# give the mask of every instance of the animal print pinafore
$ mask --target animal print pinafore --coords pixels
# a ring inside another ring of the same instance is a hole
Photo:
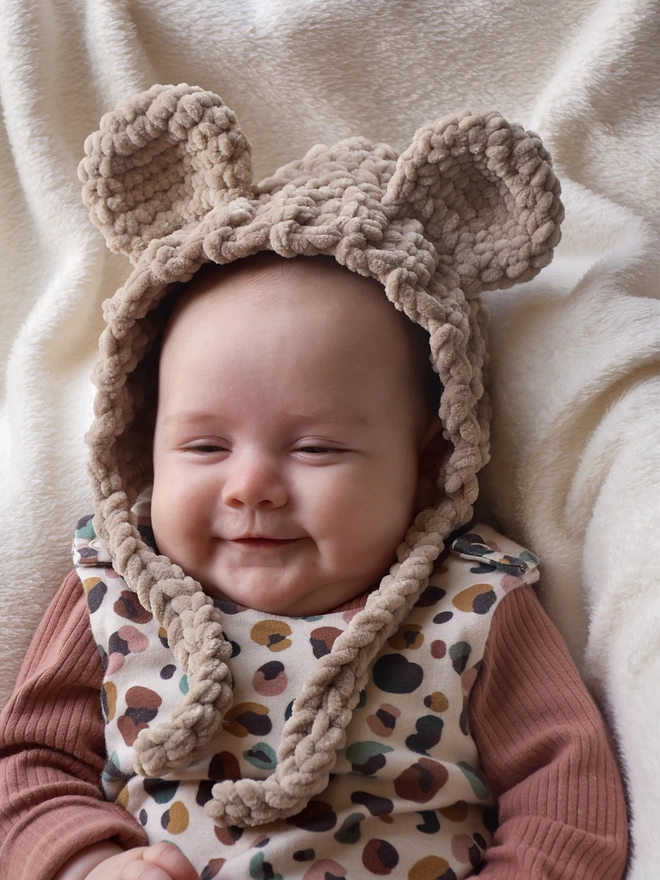
[[[412,612],[376,657],[326,789],[294,817],[249,829],[218,826],[203,812],[215,782],[226,779],[265,778],[275,768],[282,727],[313,663],[330,650],[335,639],[360,609],[292,619],[259,612],[228,601],[215,601],[223,614],[225,632],[232,645],[233,704],[225,717],[222,732],[209,744],[206,756],[184,770],[156,779],[139,777],[133,770],[132,746],[140,730],[172,712],[188,689],[187,679],[170,652],[165,635],[112,567],[102,542],[94,534],[90,516],[78,523],[73,556],[86,594],[92,628],[105,670],[102,697],[108,759],[101,779],[107,798],[124,806],[146,830],[150,841],[168,840],[181,848],[204,880],[320,880],[390,876],[412,880],[458,880],[478,866],[491,837],[493,801],[468,724],[467,703],[479,669],[494,610],[507,591],[538,579],[536,557],[482,525],[453,542],[451,552],[441,559]]]

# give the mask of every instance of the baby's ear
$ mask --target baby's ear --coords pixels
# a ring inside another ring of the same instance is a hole
[[[466,112],[441,119],[417,132],[410,147],[400,157],[383,202],[396,208],[399,219],[411,218],[420,221],[444,263],[459,274],[462,288],[467,295],[474,295],[485,289],[506,287],[531,278],[552,259],[552,252],[560,237],[559,226],[563,217],[559,183],[553,172],[549,156],[538,136],[506,121],[496,113],[476,117]]]
[[[123,102],[102,118],[99,130],[88,137],[85,143],[86,158],[80,162],[79,176],[83,184],[83,200],[90,210],[90,217],[103,233],[110,249],[126,254],[134,264],[151,240],[161,238],[200,220],[218,203],[249,193],[252,177],[250,146],[234,116],[217,95],[182,83],[177,86],[158,85]]]

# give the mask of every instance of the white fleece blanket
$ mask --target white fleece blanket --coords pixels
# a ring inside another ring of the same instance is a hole
[[[257,175],[264,174],[318,141],[330,142],[357,133],[404,147],[419,125],[456,109],[494,110],[542,133],[563,181],[567,216],[562,243],[552,267],[523,288],[491,294],[494,403],[493,460],[483,480],[483,505],[498,516],[501,528],[539,553],[543,561],[543,599],[612,723],[628,785],[634,846],[630,878],[653,880],[660,875],[660,374],[659,230],[660,226],[660,14],[653,0],[568,0],[492,3],[488,0],[368,0],[214,0],[61,0],[57,3],[5,0],[0,7],[0,85],[3,115],[0,150],[1,224],[0,362],[2,397],[0,420],[0,703],[6,701],[34,627],[70,564],[69,545],[75,519],[90,509],[82,437],[90,420],[92,391],[88,379],[101,327],[101,305],[129,271],[124,259],[108,255],[80,200],[76,171],[85,137],[118,99],[158,82],[199,84],[220,94],[236,113],[254,148]]]

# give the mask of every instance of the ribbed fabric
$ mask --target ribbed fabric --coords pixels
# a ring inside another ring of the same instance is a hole
[[[99,786],[104,760],[104,733],[99,694],[102,678],[100,659],[92,638],[85,601],[79,578],[73,573],[67,577],[33,639],[13,695],[0,719],[0,878],[6,880],[49,880],[70,857],[95,842],[111,839],[126,849],[147,844],[142,828],[119,806],[105,802]]]
[[[624,875],[627,846],[626,812],[622,786],[603,720],[587,692],[558,633],[543,612],[531,588],[519,588],[504,598],[495,612],[483,662],[470,702],[470,720],[484,771],[498,799],[500,825],[480,876],[487,880],[614,880]],[[66,579],[35,636],[13,696],[0,718],[0,877],[9,880],[48,880],[73,855],[96,841],[112,840],[127,848],[147,844],[142,828],[121,808],[103,801],[99,782],[105,754],[99,695],[102,673],[79,580],[74,573]]]
[[[590,698],[559,634],[543,610],[530,587],[513,591],[496,612],[483,663],[473,692],[470,715],[473,734],[480,751],[483,770],[498,800],[500,826],[488,851],[481,880],[523,880],[571,878],[575,880],[617,880],[625,870],[627,843],[627,818],[622,785],[608,735],[597,707]]]

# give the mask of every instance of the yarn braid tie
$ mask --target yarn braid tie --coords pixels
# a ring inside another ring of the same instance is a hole
[[[447,501],[434,511],[424,511],[408,534],[396,573],[383,579],[379,589],[370,595],[364,609],[353,617],[348,627],[336,640],[329,655],[320,659],[294,704],[293,711],[284,728],[276,770],[265,780],[224,780],[213,787],[211,800],[205,806],[206,813],[218,823],[248,827],[264,824],[299,813],[313,796],[325,790],[339,750],[345,742],[345,731],[366,681],[370,664],[386,641],[409,612],[427,583],[435,560],[444,548],[444,536],[451,532],[456,519],[455,506]],[[419,529],[423,519],[427,530]]]
[[[120,507],[113,511],[118,499],[111,497],[105,503],[107,520],[112,520],[112,509],[117,520],[109,537],[117,571],[136,592],[142,605],[166,631],[168,642],[181,667],[188,674],[189,690],[182,705],[173,711],[170,717],[154,727],[141,730],[134,744],[134,769],[142,776],[157,777],[170,770],[186,766],[197,757],[221,726],[222,720],[232,701],[231,673],[227,665],[232,650],[223,633],[219,614],[211,598],[204,594],[199,584],[176,567],[167,565],[171,576],[163,578],[164,558],[156,556],[142,541],[131,517]]]

